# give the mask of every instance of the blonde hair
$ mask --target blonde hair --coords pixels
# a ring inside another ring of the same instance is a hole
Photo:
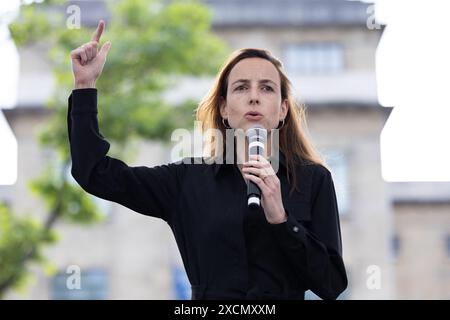
[[[288,181],[291,186],[291,194],[295,188],[298,190],[296,173],[294,169],[296,164],[301,162],[305,163],[320,164],[327,167],[325,161],[316,150],[306,134],[307,126],[306,122],[305,107],[297,105],[292,95],[291,83],[284,72],[282,63],[267,50],[251,48],[243,48],[232,53],[222,66],[216,78],[213,86],[208,93],[199,104],[196,110],[196,120],[200,122],[202,134],[211,129],[219,129],[222,133],[222,137],[226,136],[226,129],[222,121],[220,110],[221,97],[226,100],[228,84],[228,78],[231,71],[236,64],[243,59],[256,57],[265,59],[271,62],[276,68],[279,74],[281,82],[281,96],[282,100],[287,99],[288,112],[285,118],[285,122],[279,133],[279,146],[281,151],[285,155]],[[209,152],[205,156],[214,158],[219,157],[225,158],[225,138],[220,148],[215,148],[216,143],[213,139],[207,142],[205,146]]]

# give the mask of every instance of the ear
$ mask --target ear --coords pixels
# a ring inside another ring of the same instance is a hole
[[[223,118],[227,118],[227,110],[226,101],[221,95],[220,100],[220,113],[222,117]]]
[[[284,99],[281,105],[281,109],[280,116],[281,114],[280,122],[283,119],[285,119],[287,115],[288,109],[288,100],[286,99]]]

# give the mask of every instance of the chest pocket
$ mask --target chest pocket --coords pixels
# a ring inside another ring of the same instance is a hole
[[[311,205],[309,202],[296,200],[287,200],[284,204],[285,208],[288,212],[288,214],[293,216],[295,219],[303,224],[308,224],[311,220]]]

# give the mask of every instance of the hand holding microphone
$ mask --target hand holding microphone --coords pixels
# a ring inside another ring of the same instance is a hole
[[[248,149],[249,161],[243,164],[242,172],[248,181],[247,194],[249,208],[255,209],[262,206],[268,222],[274,224],[285,222],[287,218],[282,201],[280,182],[271,165],[264,157],[264,153],[267,137],[267,131],[263,127],[257,126],[248,130],[247,134],[249,145]]]

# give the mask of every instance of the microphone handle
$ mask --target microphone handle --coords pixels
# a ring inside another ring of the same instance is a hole
[[[252,209],[256,209],[260,207],[261,205],[260,201],[261,197],[261,191],[259,187],[254,182],[249,180],[247,185],[247,189],[248,207]],[[249,147],[249,152],[248,150],[249,155],[263,155],[263,145],[262,147],[258,146],[252,146],[254,147]]]

